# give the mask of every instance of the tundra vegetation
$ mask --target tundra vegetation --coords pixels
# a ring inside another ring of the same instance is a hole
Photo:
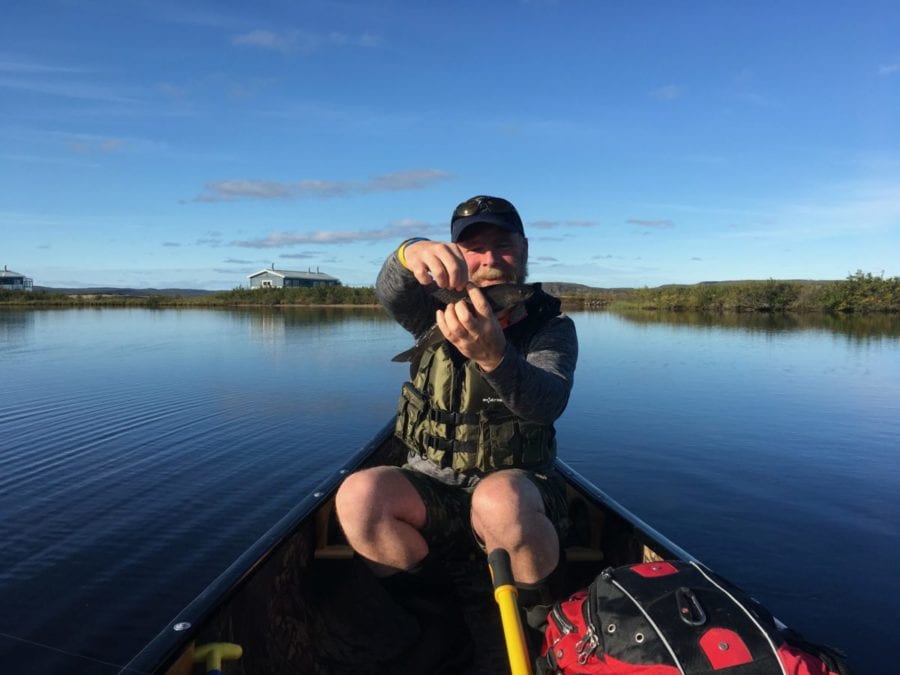
[[[900,277],[886,278],[858,271],[841,281],[785,281],[772,279],[763,281],[712,282],[689,285],[669,285],[652,288],[603,290],[597,289],[580,290],[576,295],[561,293],[567,307],[603,307],[615,310],[632,310],[710,312],[720,313],[731,312],[815,312],[871,314],[900,312]]]
[[[669,285],[652,288],[601,289],[562,283],[545,283],[545,289],[561,298],[567,309],[597,309],[689,312],[750,313],[817,312],[871,314],[900,312],[900,277],[885,277],[858,271],[839,281],[765,280],[761,281],[709,282],[690,285]],[[160,292],[140,290],[103,289],[68,290],[64,292],[37,290],[31,292],[9,291],[0,293],[0,306],[97,306],[188,307],[359,306],[377,305],[373,287],[320,286],[312,288],[256,289],[238,288],[228,291],[195,294],[181,294],[177,291]]]

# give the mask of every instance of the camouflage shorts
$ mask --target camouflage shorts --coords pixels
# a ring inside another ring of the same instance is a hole
[[[476,486],[464,487],[449,484],[405,466],[401,468],[422,499],[426,507],[426,523],[421,533],[431,548],[441,556],[466,557],[473,553],[484,550],[484,545],[477,537],[471,525],[471,496]],[[553,525],[560,541],[564,541],[569,525],[565,481],[554,469],[541,473],[517,469],[510,469],[525,475],[537,488],[541,495],[546,515]]]

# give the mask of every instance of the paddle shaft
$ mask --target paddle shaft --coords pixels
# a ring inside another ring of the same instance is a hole
[[[493,583],[495,600],[498,604],[512,675],[532,675],[532,667],[517,601],[517,592],[508,553],[503,549],[495,549],[488,554],[488,561]]]

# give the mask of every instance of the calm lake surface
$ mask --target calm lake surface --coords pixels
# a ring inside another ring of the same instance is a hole
[[[314,308],[271,311],[96,309],[0,311],[0,658],[3,673],[107,673],[124,663],[239,554],[373,435],[391,416],[406,367],[388,360],[412,341],[378,310]],[[778,616],[811,637],[843,647],[859,673],[892,673],[900,586],[900,319],[644,316],[575,312],[581,350],[572,399],[558,426],[561,453],[574,467],[657,529],[759,598]]]

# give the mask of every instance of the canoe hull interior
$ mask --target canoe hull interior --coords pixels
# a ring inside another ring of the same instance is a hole
[[[386,660],[400,656],[416,637],[416,622],[398,609],[388,594],[347,546],[333,513],[333,494],[342,475],[317,493],[317,503],[288,527],[266,536],[273,540],[231,567],[220,583],[192,603],[122,671],[163,673],[174,675],[206,672],[202,664],[193,664],[195,646],[213,642],[229,642],[242,646],[242,658],[223,663],[224,675],[271,673],[384,673]],[[567,479],[573,526],[567,549],[567,591],[583,588],[605,567],[664,558],[689,556],[635,518],[562,463],[559,467]],[[475,643],[475,658],[467,673],[508,672],[508,663],[484,555],[472,554],[447,564]],[[359,467],[402,462],[404,453],[387,426],[369,447],[339,473],[344,474]],[[176,635],[173,626],[191,622],[191,627]]]

